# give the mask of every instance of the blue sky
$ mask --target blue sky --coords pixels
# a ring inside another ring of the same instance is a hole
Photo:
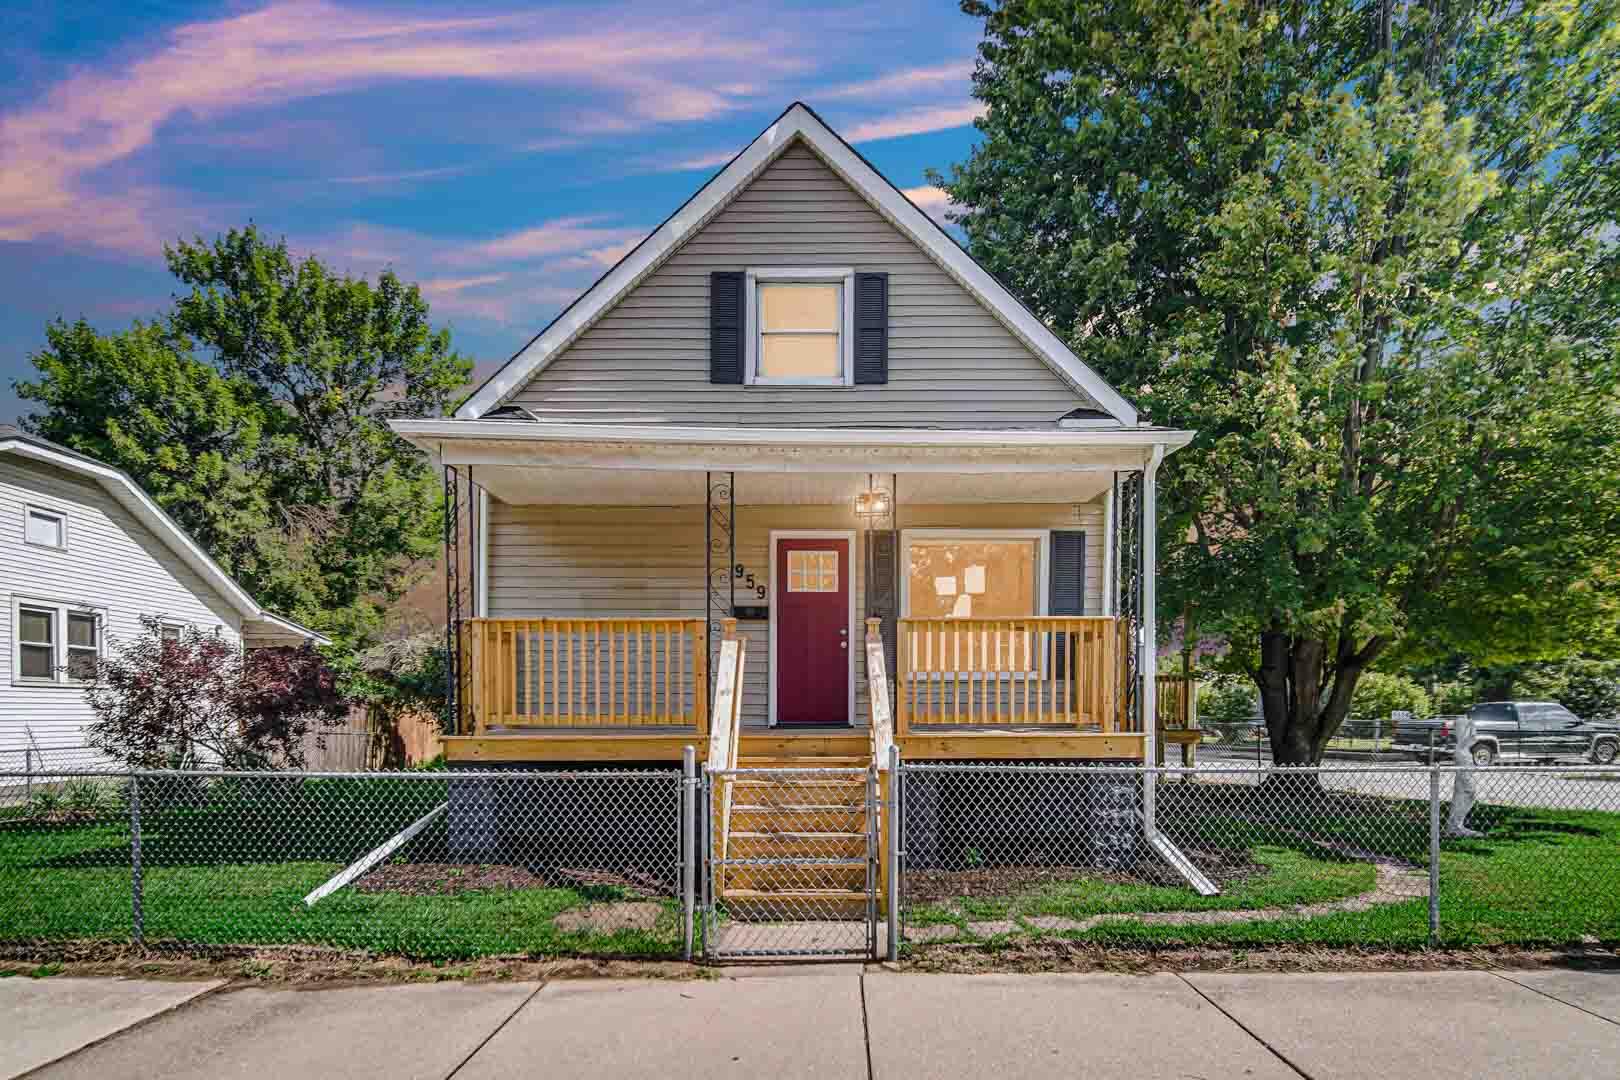
[[[809,102],[894,181],[936,214],[943,204],[925,185],[924,170],[965,159],[975,139],[970,79],[978,26],[945,0],[899,0],[845,5],[764,0],[732,5],[551,3],[521,7],[395,3],[304,2],[204,5],[127,0],[119,5],[9,4],[4,11],[0,87],[0,422],[23,411],[10,383],[33,372],[26,356],[43,345],[43,326],[58,315],[112,330],[163,310],[175,287],[162,267],[162,243],[251,222],[348,272],[373,275],[387,265],[423,286],[436,316],[483,373],[512,352],[794,99]]]

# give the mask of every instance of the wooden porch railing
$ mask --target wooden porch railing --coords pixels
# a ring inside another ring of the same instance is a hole
[[[1195,682],[1180,675],[1158,673],[1156,677],[1158,730],[1188,730],[1193,728],[1195,716],[1194,699]]]
[[[699,738],[707,738],[708,699],[706,624],[703,619],[496,619],[479,618],[466,620],[468,688],[474,730],[479,733],[490,727],[614,727],[687,726],[695,729]]]
[[[896,735],[905,736],[913,725],[1037,725],[1094,727],[1103,732],[1116,731],[1119,696],[1118,669],[1119,639],[1115,618],[1050,616],[1013,619],[899,619],[895,717]]]

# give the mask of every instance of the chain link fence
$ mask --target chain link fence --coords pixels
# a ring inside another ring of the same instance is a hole
[[[0,783],[32,782],[30,798],[0,810],[0,943],[14,949],[72,942],[132,942],[150,949],[200,951],[306,945],[439,960],[503,954],[679,955],[691,921],[682,896],[681,773],[672,771],[480,771],[399,773],[85,772],[0,777]]]
[[[875,772],[862,768],[746,769],[708,772],[708,803],[711,813],[708,890],[704,901],[706,954],[715,957],[872,954],[875,948],[878,796]]]
[[[1620,941],[1620,771],[1585,766],[1470,769],[1406,766],[1301,769],[1231,765],[1153,770],[1030,763],[1021,765],[906,765],[902,771],[902,934],[907,943],[1057,938],[1137,945],[1302,945],[1408,948],[1432,945],[1550,945]],[[1471,785],[1476,791],[1471,808],[1457,803]]]
[[[1147,770],[1138,766],[904,763],[895,774],[856,769],[806,770],[507,770],[371,773],[0,771],[0,788],[25,791],[0,809],[0,949],[17,954],[111,942],[190,952],[313,947],[437,960],[497,955],[730,956],[889,953],[890,932],[906,945],[1060,939],[1133,945],[1380,947],[1620,944],[1620,770],[1589,766],[1458,768],[1408,765],[1299,769],[1233,764]],[[893,931],[887,927],[889,880],[901,884]]]

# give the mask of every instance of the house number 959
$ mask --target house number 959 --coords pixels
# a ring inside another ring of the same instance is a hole
[[[746,587],[754,591],[759,599],[766,599],[767,595],[766,586],[757,582],[754,574],[746,571],[744,564],[739,563],[734,565],[734,578],[744,580]]]

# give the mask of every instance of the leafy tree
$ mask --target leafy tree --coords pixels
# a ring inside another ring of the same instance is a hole
[[[1432,705],[1428,692],[1416,681],[1403,675],[1380,672],[1368,672],[1358,681],[1349,713],[1350,718],[1359,721],[1388,720],[1394,711],[1407,711],[1418,717],[1430,716]]]
[[[470,363],[452,350],[447,331],[433,329],[420,291],[386,270],[375,282],[334,273],[313,256],[298,260],[250,226],[214,239],[179,243],[167,251],[167,265],[186,291],[161,322],[102,337],[82,323],[49,327],[46,348],[33,357],[41,377],[17,385],[18,394],[44,406],[24,421],[31,430],[124,467],[239,577],[259,601],[334,634],[350,645],[363,643],[377,628],[382,612],[436,553],[441,535],[440,483],[424,456],[388,431],[389,418],[441,415],[450,410],[470,372]]]
[[[1222,676],[1199,684],[1197,713],[1202,727],[1224,729],[1247,724],[1259,716],[1257,695],[1252,682],[1228,676]]]
[[[1556,662],[1527,665],[1514,680],[1514,698],[1559,701],[1582,719],[1595,720],[1620,717],[1620,661],[1606,661],[1577,658]]]
[[[238,644],[192,627],[183,629],[179,640],[165,639],[161,622],[143,617],[141,634],[117,644],[98,666],[97,679],[85,692],[95,716],[86,736],[91,746],[131,766],[188,768],[207,763],[231,767],[302,766],[305,738],[320,740],[322,730],[342,722],[348,707],[337,689],[336,678],[312,645],[244,650]]]
[[[1494,1],[1426,7],[1373,3],[1217,4],[1012,0],[963,6],[987,20],[974,92],[990,104],[983,144],[947,183],[974,251],[1069,333],[1077,351],[1138,397],[1152,420],[1198,430],[1194,445],[1166,460],[1162,604],[1233,643],[1228,662],[1258,686],[1275,761],[1314,762],[1350,710],[1358,683],[1375,661],[1459,653],[1501,659],[1564,655],[1613,629],[1620,557],[1620,425],[1615,222],[1620,216],[1620,61],[1614,4]]]
[[[251,581],[257,568],[256,544],[271,522],[268,486],[258,471],[263,416],[244,381],[225,377],[211,365],[184,353],[165,326],[138,322],[125,331],[102,335],[82,320],[70,324],[59,320],[46,327],[46,347],[31,357],[41,378],[16,384],[19,395],[45,406],[29,418],[28,426],[39,435],[121,467],[229,571]]]

